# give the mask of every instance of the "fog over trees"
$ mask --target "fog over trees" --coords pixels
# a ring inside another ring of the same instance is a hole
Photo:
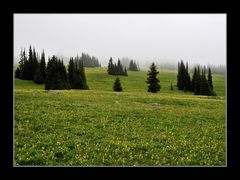
[[[218,72],[222,72],[226,63],[226,14],[14,14],[14,57],[18,57],[20,53],[21,48],[28,47],[30,43],[37,49],[45,49],[46,60],[54,55],[63,60],[66,65],[70,57],[86,53],[98,59],[102,67],[107,67],[109,58],[120,59],[123,66],[126,67],[131,59],[137,62],[140,69],[147,70],[153,61],[159,69],[164,69],[177,70],[177,61],[183,60],[188,62],[190,73],[195,64],[206,65],[210,64],[216,66],[212,69],[212,73]],[[15,64],[19,63],[15,60]]]

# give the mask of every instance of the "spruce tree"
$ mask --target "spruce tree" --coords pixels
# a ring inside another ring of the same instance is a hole
[[[86,81],[85,70],[82,62],[81,61],[79,65],[80,75],[82,79],[82,82],[81,89],[89,89],[89,88]]]
[[[65,81],[64,80],[62,73],[61,75],[62,67],[62,62],[59,60],[58,60],[56,56],[52,56],[51,60],[50,58],[47,65],[46,74],[45,88],[46,90],[53,89],[68,89],[68,88]]]
[[[201,84],[202,78],[200,72],[200,67],[198,64],[196,74],[195,86],[195,89],[194,94],[196,95],[200,95],[201,94],[201,90],[200,87],[201,89]]]
[[[108,74],[113,75],[114,67],[114,66],[113,62],[112,57],[111,57],[108,64],[108,71],[107,69],[108,73]]]
[[[55,56],[53,56],[53,57],[49,59],[47,64],[46,71],[45,89],[48,90],[53,89],[57,89],[57,75],[56,77],[57,73],[57,69]]]
[[[196,82],[197,84],[197,69],[195,66],[193,76],[192,75],[191,89],[192,92],[196,92],[197,86]]]
[[[187,91],[191,91],[191,80],[190,75],[188,71],[188,63],[186,63],[186,69],[185,82],[185,86]]]
[[[212,96],[216,96],[216,93],[213,88],[212,77],[212,75],[210,67],[208,69],[208,83],[210,87],[211,93]]]
[[[118,59],[116,73],[118,75],[124,75],[123,68],[121,64],[120,59]]]
[[[212,90],[213,90],[212,77],[211,70],[209,66],[208,71],[208,83],[211,89]]]
[[[132,71],[134,69],[133,64],[133,60],[130,60],[129,65],[129,66],[128,70]]]
[[[171,81],[170,88],[171,92],[173,90],[173,86]]]
[[[31,80],[31,74],[30,76],[31,72],[31,67],[29,62],[29,58],[28,60],[25,50],[25,48],[21,56],[21,60],[19,61],[22,61],[20,65],[20,68],[22,64],[21,73],[21,79],[27,80]]]
[[[135,61],[131,60],[130,61],[128,70],[133,71],[139,71],[139,69]]]
[[[186,91],[186,71],[185,66],[182,60],[181,61],[179,65],[178,64],[178,69],[177,82],[177,86],[179,90],[183,90],[185,89]]]
[[[71,58],[69,62],[68,73],[68,77],[70,85],[72,89],[89,89],[88,85],[87,84],[83,62],[79,58],[78,56],[74,58],[76,59]]]
[[[24,51],[21,49],[20,56],[19,65],[16,70],[15,73],[15,77],[17,78],[24,79],[23,70],[24,72],[24,61],[26,60],[25,57],[25,48]]]
[[[31,44],[29,48],[28,61],[27,65],[28,65],[27,69],[28,73],[28,80],[33,80],[34,73],[35,69],[34,64],[34,57],[33,52],[31,46]]]
[[[206,71],[205,66],[202,70],[201,78],[200,89],[200,94],[203,95],[210,95],[212,94],[211,89],[206,78]]]
[[[150,67],[150,70],[147,75],[148,75],[148,77],[146,83],[149,84],[148,87],[148,92],[157,93],[159,90],[160,92],[160,82],[158,78],[157,77],[157,76],[159,72],[158,72],[154,63],[152,63]]]
[[[72,89],[73,83],[74,69],[74,62],[72,61],[74,61],[72,57],[71,57],[69,62],[68,69],[68,80],[70,84],[70,85]]]
[[[44,80],[41,73],[40,68],[41,67],[37,68],[34,75],[34,80],[33,78],[34,83],[39,84],[45,83],[44,82]]]
[[[35,70],[36,72],[37,68],[39,68],[38,56],[35,50],[35,48],[33,48],[33,71],[32,69],[33,73],[33,77],[35,74]]]
[[[119,77],[117,77],[114,83],[113,90],[116,91],[122,91],[122,89]]]
[[[43,82],[45,82],[46,78],[46,68],[45,55],[44,50],[41,55],[40,66],[40,72],[43,79]]]
[[[59,71],[60,71],[61,78],[64,84],[63,90],[64,89],[70,89],[70,85],[68,79],[66,70],[65,66],[63,62],[63,60],[59,60],[60,67]]]
[[[21,71],[19,67],[17,67],[15,71],[15,78],[20,78]]]
[[[128,76],[128,75],[126,67],[124,69],[124,75],[127,76]]]

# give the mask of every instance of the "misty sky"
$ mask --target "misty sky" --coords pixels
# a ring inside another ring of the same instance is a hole
[[[111,56],[116,62],[117,58],[128,57],[136,60],[142,65],[150,62],[165,61],[178,61],[182,59],[192,64],[198,63],[203,64],[226,64],[226,14],[14,14],[14,56],[19,56],[21,48],[28,50],[30,44],[34,46],[37,52],[41,52],[44,48],[46,55],[55,55],[74,56],[83,52],[97,57],[103,65],[106,65]]]

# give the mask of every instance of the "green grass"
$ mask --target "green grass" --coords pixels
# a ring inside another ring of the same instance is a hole
[[[128,77],[119,76],[124,90],[119,93],[111,91],[116,77],[108,75],[105,68],[86,68],[86,75],[90,90],[68,90],[44,91],[44,85],[37,85],[31,82],[17,79],[15,80],[14,131],[14,165],[73,165],[88,166],[103,165],[138,166],[185,165],[226,165],[226,117],[225,79],[223,75],[213,75],[214,87],[218,97],[196,96],[189,92],[185,93],[177,90],[175,85],[173,91],[170,90],[170,83],[176,84],[176,72],[166,71],[161,71],[159,77],[162,88],[160,93],[154,94],[146,92],[147,88],[145,83],[146,77],[146,72],[128,72]]]

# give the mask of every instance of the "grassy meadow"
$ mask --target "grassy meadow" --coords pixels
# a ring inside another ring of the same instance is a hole
[[[219,166],[226,165],[226,112],[225,79],[224,75],[213,74],[213,84],[217,97],[196,96],[191,93],[177,90],[176,84],[177,76],[176,72],[160,70],[159,76],[161,87],[160,92],[156,94],[147,92],[146,71],[134,72],[128,71],[128,76],[119,76],[124,92],[113,92],[112,87],[116,76],[107,75],[107,68],[85,68],[86,76],[90,90],[44,90],[44,85],[38,85],[30,81],[15,79],[14,90],[14,166],[22,165],[81,166],[103,166],[107,165],[116,166],[180,166],[190,165]],[[169,90],[171,81],[174,86],[174,91]]]

